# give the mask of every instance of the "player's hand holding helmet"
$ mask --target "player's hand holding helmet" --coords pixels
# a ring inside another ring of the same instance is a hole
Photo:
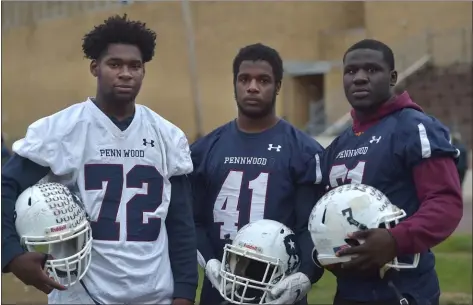
[[[205,274],[214,287],[218,289],[220,287],[221,277],[220,275],[221,263],[219,260],[215,259],[211,259],[206,263],[205,268]]]
[[[28,252],[18,257],[10,263],[12,271],[20,269],[17,264],[27,258],[35,259],[36,263],[27,262],[32,268],[45,269],[50,277],[67,287],[75,284],[84,276],[90,266],[91,258],[92,237],[90,225],[83,205],[78,197],[65,186],[58,183],[44,183],[34,185],[23,192],[17,200],[15,208],[16,216],[15,225],[22,245]],[[32,281],[24,278],[28,270],[23,270],[20,275],[14,274],[27,284]],[[40,255],[45,259],[38,261],[38,253],[46,253]],[[34,273],[38,270],[29,270],[30,273]],[[46,292],[37,285],[33,284],[37,288]]]
[[[220,293],[225,300],[233,304],[268,304],[272,301],[280,304],[272,295],[272,292],[283,293],[277,286],[281,282],[285,288],[290,288],[292,281],[284,282],[284,280],[297,272],[300,264],[299,249],[293,231],[279,222],[263,219],[251,223],[240,229],[232,243],[225,246],[220,272],[221,278],[219,289]],[[275,287],[277,291],[272,291]]]
[[[325,194],[317,203],[311,213],[309,220],[309,229],[314,245],[314,262],[326,267],[335,264],[348,262],[354,257],[353,255],[337,256],[338,251],[363,244],[365,240],[349,238],[348,235],[354,232],[380,228],[387,229],[394,227],[406,216],[405,211],[392,204],[382,192],[370,186],[362,184],[347,184],[338,187]],[[416,254],[411,262],[400,262],[397,257],[381,267],[383,272],[388,268],[402,269],[407,268],[416,268],[419,261],[420,254]]]

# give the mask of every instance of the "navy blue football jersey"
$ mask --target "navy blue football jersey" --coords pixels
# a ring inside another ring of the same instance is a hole
[[[323,147],[312,138],[281,119],[275,126],[261,133],[253,134],[240,131],[234,121],[220,127],[191,146],[191,154],[194,166],[192,177],[194,200],[194,209],[199,251],[206,261],[212,258],[222,259],[224,245],[232,240],[240,228],[250,222],[262,219],[269,219],[281,222],[299,234],[298,242],[300,248],[305,248],[305,262],[309,265],[309,269],[314,270],[311,254],[313,246],[308,229],[308,217],[320,194],[314,191],[314,181],[319,184],[322,180],[320,163]],[[207,290],[211,288],[205,282],[200,302],[217,303],[216,299],[207,297]],[[303,200],[297,198],[297,187],[304,184],[311,192],[305,194]],[[319,166],[309,170],[309,164],[314,160]]]
[[[249,222],[265,218],[278,221],[293,229],[295,225],[295,202],[293,196],[297,184],[314,183],[315,172],[310,174],[307,170],[310,159],[320,160],[324,148],[310,137],[281,119],[274,127],[261,133],[255,134],[244,133],[237,128],[235,120],[219,128],[204,138],[191,145],[191,153],[194,166],[193,179],[195,201],[200,204],[201,211],[195,211],[206,215],[207,223],[212,223],[212,227],[209,232],[218,259],[226,239],[232,240],[238,230]],[[320,173],[315,183],[322,181]]]
[[[325,152],[322,164],[323,182],[327,190],[349,183],[362,183],[375,187],[385,194],[393,204],[405,210],[408,217],[417,211],[420,205],[417,195],[412,173],[412,168],[427,158],[446,156],[454,158],[458,153],[449,140],[449,132],[438,120],[419,111],[411,108],[404,108],[388,115],[362,133],[355,134],[352,128],[347,129],[328,146]],[[338,278],[338,292],[341,298],[353,299],[359,301],[373,301],[379,298],[396,298],[393,291],[385,282],[375,279],[371,280],[351,278]],[[434,260],[432,252],[421,253],[421,259],[417,269],[407,269],[399,272],[400,278],[396,284],[401,291],[414,291],[424,289],[434,289],[439,286],[429,282],[437,281],[436,276],[419,276],[434,273]],[[403,257],[399,260],[412,263],[412,257]],[[426,295],[432,295],[436,292],[425,292]]]

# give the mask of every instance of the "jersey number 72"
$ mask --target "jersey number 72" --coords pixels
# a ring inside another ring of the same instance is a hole
[[[146,242],[157,240],[160,232],[161,224],[161,219],[155,216],[155,212],[162,202],[163,178],[154,166],[140,165],[135,166],[125,174],[121,164],[87,164],[84,169],[85,185],[85,191],[96,190],[101,190],[105,189],[101,206],[96,220],[91,222],[92,233],[94,240],[101,240],[116,241],[120,240],[120,228],[122,225],[126,226],[126,241]],[[123,186],[127,189],[142,189],[146,183],[147,187],[147,192],[136,193],[129,201],[122,204],[122,198],[124,193]],[[126,214],[126,223],[120,223],[117,216],[121,208],[126,210],[121,212]]]

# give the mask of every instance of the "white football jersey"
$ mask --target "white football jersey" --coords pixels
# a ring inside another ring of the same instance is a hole
[[[173,276],[171,271],[168,248],[168,239],[165,224],[171,193],[170,177],[192,173],[193,167],[187,140],[180,129],[143,105],[137,105],[133,120],[126,130],[122,131],[90,99],[69,107],[48,117],[42,118],[29,126],[26,137],[14,143],[13,148],[14,152],[39,164],[50,168],[54,176],[67,185],[76,185],[79,191],[91,220],[93,238],[92,262],[83,282],[93,297],[102,304],[119,303],[138,303],[171,304],[173,292]],[[54,291],[49,297],[50,303],[59,303],[64,301],[86,299],[83,289],[79,283],[65,292]]]

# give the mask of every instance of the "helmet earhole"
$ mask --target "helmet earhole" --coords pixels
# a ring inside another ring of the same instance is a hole
[[[31,206],[32,205],[31,201],[31,197],[29,197],[28,202],[28,206]]]
[[[325,224],[325,218],[327,210],[328,209],[325,209],[322,217],[322,224]]]

